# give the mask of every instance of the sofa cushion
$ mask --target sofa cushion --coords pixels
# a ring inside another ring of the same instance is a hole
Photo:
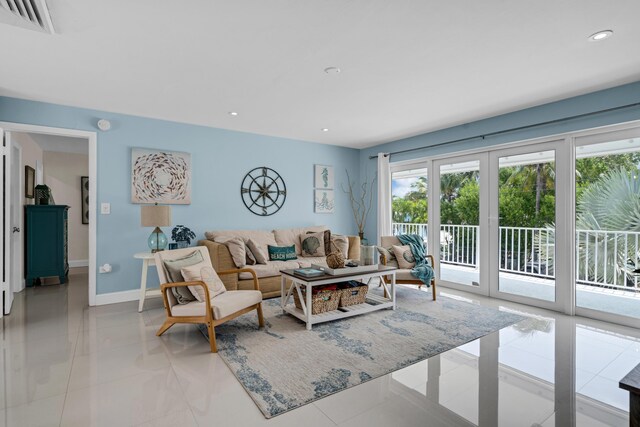
[[[306,268],[311,267],[312,264],[316,265],[327,266],[326,259],[326,257],[302,257],[297,260],[301,268]]]
[[[319,232],[315,233],[308,233],[300,236],[301,241],[302,245],[302,251],[301,255],[304,257],[313,257],[326,256],[325,249],[325,242],[324,240],[325,232]]]
[[[246,253],[245,244],[244,240],[240,237],[235,237],[225,241],[224,244],[228,248],[234,263],[237,268],[243,268],[246,264]]]
[[[297,257],[294,245],[288,246],[275,246],[269,245],[268,248],[269,257],[269,261],[284,261],[293,260],[297,259]]]
[[[415,259],[412,253],[410,245],[404,245],[400,246],[394,245],[392,247],[398,263],[401,269],[410,269],[414,267],[416,263]]]
[[[268,231],[258,230],[220,230],[218,231],[209,231],[205,233],[205,237],[208,239],[218,243],[222,243],[234,237],[240,237],[246,242],[250,239],[254,241],[256,245],[267,253],[267,245],[277,245],[273,232]]]
[[[245,290],[241,291],[228,291],[211,299],[212,308],[214,319],[218,320],[237,312],[247,307],[260,303],[262,300],[262,292],[255,290]],[[195,301],[188,304],[180,305],[172,307],[172,314],[175,316],[205,316],[206,303]]]
[[[279,229],[273,230],[273,233],[278,246],[286,246],[295,245],[296,249],[296,254],[301,254],[301,244],[300,235],[305,234],[310,231],[313,232],[318,232],[323,231],[328,229],[328,226],[314,226],[299,228]]]
[[[209,291],[209,297],[212,298],[226,291],[226,289],[222,281],[213,268],[196,264],[196,265],[185,267],[180,270],[186,282],[187,281],[201,281],[205,283]],[[205,292],[202,286],[193,285],[195,286],[188,286],[188,288],[197,300],[201,302],[205,301]]]
[[[300,267],[299,260],[291,260],[289,261],[270,261],[266,264],[257,264],[253,266],[247,266],[244,268],[249,268],[253,270],[256,274],[258,278],[271,277],[275,276],[279,276],[281,270],[290,269],[295,269]],[[238,274],[240,280],[248,280],[253,278],[252,273],[242,272]]]

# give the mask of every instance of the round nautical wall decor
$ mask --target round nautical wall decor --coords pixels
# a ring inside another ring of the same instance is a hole
[[[269,216],[274,214],[283,206],[286,199],[286,186],[284,181],[280,175],[273,169],[264,166],[255,168],[245,175],[241,185],[241,194],[243,202],[248,209],[253,213],[260,216]]]

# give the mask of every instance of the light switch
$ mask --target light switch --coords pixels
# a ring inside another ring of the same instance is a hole
[[[110,214],[110,203],[101,203],[101,214],[106,215]]]

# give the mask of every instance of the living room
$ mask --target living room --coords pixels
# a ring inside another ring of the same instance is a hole
[[[640,290],[634,210],[625,205],[638,194],[614,192],[619,169],[623,188],[635,188],[640,148],[640,60],[632,53],[640,39],[634,20],[639,6],[630,0],[612,6],[571,1],[558,5],[509,5],[496,1],[481,6],[371,3],[275,4],[190,4],[180,10],[170,3],[0,2],[0,38],[12,41],[0,77],[0,123],[7,146],[20,145],[19,133],[88,140],[88,267],[63,283],[17,286],[13,278],[3,281],[1,418],[4,425],[289,425],[302,422],[314,425],[626,425],[630,418],[629,393],[617,383],[638,364]],[[256,299],[228,316],[215,312],[220,294],[204,300],[213,304],[191,325],[172,320],[173,295],[158,299],[160,284],[172,282],[161,267],[177,243],[170,231],[181,224],[193,231],[186,253],[202,248],[226,294],[254,292]],[[333,252],[341,269],[349,259],[366,264],[364,253],[376,245],[375,270],[360,270],[353,278],[367,285],[367,304],[331,310],[330,319],[315,318],[311,279],[279,271],[327,266]],[[156,164],[136,179],[136,166],[143,156],[159,154],[184,161],[182,199],[141,198],[137,191],[148,184],[161,185],[172,170]],[[421,279],[398,261],[387,268],[396,247],[410,246],[406,236],[419,236],[421,255],[434,278]],[[3,235],[21,239],[27,223],[5,219]],[[307,233],[322,244],[316,258],[305,252]],[[6,244],[2,261],[12,269],[22,262]],[[293,247],[292,259],[277,261],[270,248]],[[29,10],[46,14],[45,24],[24,22]],[[26,185],[4,181],[6,195]],[[167,237],[167,249],[160,248],[156,225]],[[228,241],[239,236],[241,243],[236,254]],[[75,216],[82,208],[80,199],[68,208]],[[146,216],[156,204],[165,217]],[[139,24],[153,10],[154,24]],[[261,252],[266,261],[249,260]]]

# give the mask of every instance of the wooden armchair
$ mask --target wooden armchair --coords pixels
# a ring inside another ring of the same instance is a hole
[[[227,291],[212,298],[210,297],[207,285],[201,281],[170,283],[164,261],[182,258],[191,254],[195,251],[200,251],[206,266],[212,267],[207,247],[194,247],[182,249],[157,252],[155,254],[156,265],[161,285],[161,290],[167,315],[167,318],[155,335],[160,336],[176,323],[207,324],[211,352],[217,352],[215,332],[214,327],[253,310],[257,311],[259,327],[264,327],[263,311],[261,306],[262,296],[259,287],[258,279],[254,271],[250,269],[237,269],[216,272],[220,275],[236,274],[240,272],[248,272],[252,274],[254,286],[254,290]],[[180,305],[171,291],[172,287],[203,286],[205,297],[203,302],[195,301]]]
[[[425,284],[410,273],[410,269],[398,269],[396,273],[396,284],[406,284],[417,285],[419,289]],[[381,236],[381,243],[382,247],[387,248],[393,245],[403,245],[396,236]],[[380,255],[380,262],[384,265],[392,265],[398,268],[397,261],[390,262],[384,255]],[[435,277],[431,281],[430,285],[432,289],[432,297],[435,302],[436,298],[436,282]],[[426,257],[429,261],[431,266],[435,269],[435,261],[433,255],[426,255]]]

